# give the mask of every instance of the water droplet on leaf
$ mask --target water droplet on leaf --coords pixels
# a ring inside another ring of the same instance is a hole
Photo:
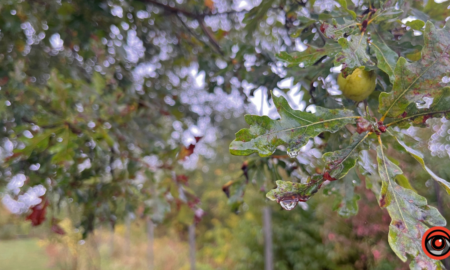
[[[287,153],[290,158],[294,158],[298,156],[298,151],[287,151]]]
[[[280,204],[285,210],[289,211],[295,208],[298,202],[298,200],[294,199],[288,199],[280,201]]]
[[[423,99],[416,102],[416,105],[418,109],[426,109],[430,108],[431,104],[432,105],[434,98],[428,97],[424,97]]]

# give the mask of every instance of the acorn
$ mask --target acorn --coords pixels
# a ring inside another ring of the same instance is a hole
[[[353,73],[345,78],[340,74],[337,81],[341,91],[345,97],[354,101],[359,102],[365,100],[374,90],[376,86],[376,75],[374,71],[367,71],[363,69],[358,68],[353,71]]]

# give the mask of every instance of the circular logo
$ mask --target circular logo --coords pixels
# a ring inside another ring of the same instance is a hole
[[[422,247],[426,255],[431,258],[435,260],[441,260],[445,259],[450,256],[450,230],[443,227],[432,227],[426,231],[422,238]]]

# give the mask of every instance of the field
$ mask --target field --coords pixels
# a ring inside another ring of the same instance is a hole
[[[111,232],[101,232],[97,231],[95,237],[88,240],[81,245],[78,243],[74,250],[71,250],[73,246],[71,242],[53,240],[49,241],[45,241],[35,238],[4,240],[0,242],[0,269],[5,270],[63,270],[80,269],[87,270],[94,269],[123,270],[132,270],[149,269],[148,265],[147,256],[148,249],[145,240],[132,234],[129,243],[123,233],[119,229],[112,238]],[[155,269],[174,270],[189,269],[188,261],[188,248],[187,243],[180,241],[173,237],[163,237],[165,238],[155,239]],[[198,269],[212,269],[210,268],[199,265]],[[68,238],[64,236],[59,238],[68,240]],[[130,247],[129,251],[126,247]]]

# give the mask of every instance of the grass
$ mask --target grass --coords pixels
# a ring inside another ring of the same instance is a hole
[[[0,240],[0,269],[5,270],[48,270],[48,258],[44,249],[38,246],[38,239],[17,239],[15,240]]]
[[[0,270],[148,270],[148,245],[143,226],[132,226],[130,238],[126,237],[124,225],[117,225],[114,235],[108,230],[98,230],[81,245],[79,243],[80,237],[79,233],[70,233],[69,229],[65,227],[66,235],[62,236],[52,234],[48,237],[41,240],[34,238],[7,240],[0,240]],[[154,242],[154,270],[189,270],[189,247],[187,242],[180,239],[176,235],[157,237]],[[197,262],[197,270],[209,270],[214,269],[210,265]]]

